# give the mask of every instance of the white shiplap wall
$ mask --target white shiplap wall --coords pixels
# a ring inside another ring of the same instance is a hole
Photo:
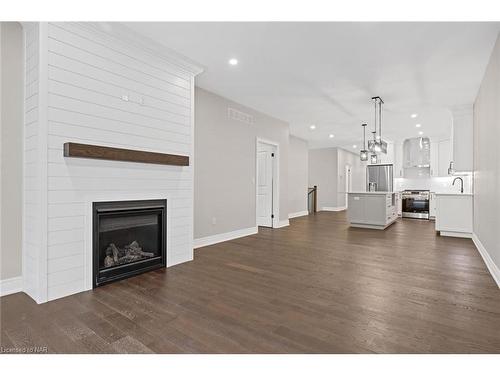
[[[193,235],[193,81],[197,70],[179,66],[179,60],[170,60],[162,51],[145,40],[140,43],[124,30],[116,26],[80,23],[43,23],[33,26],[44,31],[39,37],[38,47],[44,49],[39,54],[46,63],[41,69],[46,73],[46,82],[37,85],[45,99],[46,127],[40,126],[40,114],[35,125],[38,131],[44,130],[46,153],[46,165],[31,172],[44,174],[35,178],[46,179],[46,210],[39,209],[41,220],[46,222],[46,249],[47,301],[91,288],[91,205],[93,201],[168,198],[167,229],[167,266],[191,260]],[[189,167],[165,166],[84,159],[63,158],[63,146],[64,142],[76,142],[191,156]],[[33,235],[27,230],[27,240],[34,241],[34,247],[42,243],[35,233],[42,225],[27,223],[27,227],[33,227]],[[27,132],[26,153],[30,151],[32,141]],[[30,177],[27,156],[26,171],[27,192]],[[31,249],[26,246],[26,256],[30,257]],[[34,253],[43,255],[43,251],[33,249]],[[43,303],[43,297],[36,300]]]

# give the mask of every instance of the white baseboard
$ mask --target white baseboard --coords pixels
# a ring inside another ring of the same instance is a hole
[[[440,235],[443,236],[453,237],[462,238],[472,238],[472,234],[470,233],[458,232],[444,231],[440,231]]]
[[[344,206],[340,207],[321,207],[321,211],[342,211],[348,209]]]
[[[285,220],[281,220],[279,221],[277,226],[274,228],[280,228],[284,227],[289,226],[289,220],[287,219]]]
[[[15,293],[20,292],[23,290],[23,281],[21,276],[17,277],[11,278],[8,279],[0,280],[0,296],[4,296]]]
[[[194,240],[194,249],[215,244],[246,236],[251,235],[258,233],[258,227],[251,227],[247,228],[233,231],[195,239]]]
[[[479,239],[475,233],[472,234],[472,239],[475,245],[483,259],[489,271],[496,283],[499,288],[500,288],[500,270],[496,264],[494,263],[486,249],[482,244]]]
[[[289,219],[299,217],[308,215],[310,213],[307,211],[298,211],[300,212],[290,213],[288,216]]]

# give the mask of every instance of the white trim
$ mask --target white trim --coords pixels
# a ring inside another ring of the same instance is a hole
[[[273,213],[274,217],[272,221],[272,228],[276,228],[280,225],[279,221],[280,213],[280,147],[279,143],[266,139],[256,137],[255,150],[255,199],[256,199],[258,192],[258,147],[259,143],[264,143],[276,147],[276,152],[274,163],[275,168],[273,168],[273,180],[275,177],[276,183],[276,189],[273,188]],[[257,216],[258,218],[257,206],[257,202],[255,201],[255,213],[256,227],[258,227]]]
[[[0,280],[0,296],[5,296],[23,291],[23,280],[22,276],[17,276],[19,277],[15,277],[3,280]]]
[[[2,219],[1,221],[2,215],[2,198],[1,200],[2,194],[2,172],[1,174],[2,166],[2,158],[0,157],[0,248],[2,241],[1,242],[2,234]],[[0,155],[2,154],[2,127],[3,129],[1,115],[3,113],[2,108],[2,74],[0,74]],[[1,45],[0,46],[0,72],[2,72],[2,57],[3,55]],[[0,296],[4,295],[3,294],[3,284],[1,279],[0,282]],[[0,44],[1,42],[2,28],[2,24],[0,24]],[[24,59],[24,36],[23,38],[23,61]],[[23,103],[25,102],[24,89],[23,90]],[[23,117],[23,130],[24,128],[24,115]],[[23,144],[24,142],[24,129],[23,131]],[[24,157],[24,146],[22,153]],[[23,77],[25,73],[23,68]],[[23,180],[24,178],[24,169],[23,171]],[[22,86],[25,87],[24,81]],[[24,107],[23,110],[24,113]]]
[[[195,249],[235,239],[251,235],[258,233],[258,227],[256,226],[254,227],[246,228],[224,233],[217,234],[196,239],[194,239],[193,248]]]
[[[301,211],[292,213],[289,213],[288,217],[289,219],[299,217],[308,215],[309,213],[306,209],[305,211]]]
[[[38,254],[38,268],[37,303],[43,303],[48,301],[48,218],[48,113],[48,80],[48,45],[49,41],[48,34],[48,22],[40,22],[38,36],[39,40],[38,53],[38,68],[39,72],[38,83],[38,142],[40,165],[40,169],[38,172],[40,175],[40,225],[38,229],[40,230],[40,246]]]
[[[347,207],[343,206],[339,207],[321,207],[320,211],[342,211],[347,209]]]
[[[439,231],[440,235],[440,236],[444,236],[462,238],[472,238],[472,234],[471,233],[463,232],[445,231]]]
[[[491,275],[499,288],[500,288],[500,270],[496,264],[494,263],[486,249],[482,244],[476,234],[472,232],[472,240],[478,250],[484,261]]]
[[[285,220],[280,220],[276,226],[273,227],[275,228],[280,228],[284,227],[289,226],[289,220],[287,219]]]

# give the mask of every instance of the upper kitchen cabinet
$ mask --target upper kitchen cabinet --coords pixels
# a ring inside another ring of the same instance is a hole
[[[430,176],[435,177],[442,177],[448,175],[448,169],[449,165],[452,160],[451,141],[449,140],[442,140],[442,141],[431,139],[431,149]]]
[[[453,122],[452,133],[452,152],[455,172],[469,172],[473,170],[473,108],[471,104],[458,107],[453,107],[451,110]]]
[[[394,143],[394,176],[395,178],[404,177],[403,168],[403,142],[397,141],[395,142]]]
[[[450,162],[453,158],[451,140],[443,140],[438,143],[438,176],[448,176],[448,169]]]

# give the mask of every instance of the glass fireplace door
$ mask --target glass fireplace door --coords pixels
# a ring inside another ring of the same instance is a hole
[[[126,201],[124,202],[104,202],[94,203],[94,286],[119,279],[131,276],[150,269],[165,266],[166,210],[166,201]]]

